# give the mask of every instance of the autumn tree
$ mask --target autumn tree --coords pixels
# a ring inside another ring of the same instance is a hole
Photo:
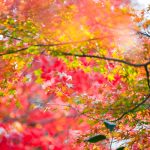
[[[149,123],[150,77],[149,73],[150,67],[149,25],[149,18],[145,18],[145,13],[149,13],[149,8],[145,11],[137,12],[130,6],[129,1],[115,0],[19,0],[5,0],[0,3],[1,13],[0,18],[0,148],[6,150],[12,149],[25,150],[62,150],[71,150],[84,149],[105,150],[112,149],[112,146],[119,141],[124,141],[122,146],[117,149],[148,150],[150,141],[149,132]]]

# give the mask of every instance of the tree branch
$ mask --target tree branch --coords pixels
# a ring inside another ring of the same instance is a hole
[[[148,101],[150,97],[150,93],[145,99],[138,104],[133,108],[125,112],[118,118],[110,122],[115,122],[121,120],[123,117],[131,112],[132,112],[138,108],[142,105],[147,101]]]
[[[76,54],[64,52],[59,52],[58,55],[73,56],[80,57],[84,57],[95,58],[105,60],[117,62],[125,64],[130,66],[137,67],[143,67],[150,64],[150,61],[147,62],[142,64],[137,64],[131,63],[127,61],[119,59],[107,57],[94,55],[82,54]]]
[[[148,65],[143,66],[145,67],[146,74],[147,78],[147,83],[150,90],[150,77],[148,69]]]
[[[97,58],[98,59],[112,61],[122,63],[130,66],[137,67],[144,67],[146,71],[147,80],[148,84],[149,89],[150,87],[150,81],[149,77],[148,66],[150,63],[150,61],[147,62],[142,64],[137,64],[133,63],[123,60],[115,58],[113,58],[102,56],[93,55],[83,54],[76,54],[64,52],[51,51],[51,54],[57,53],[57,55],[73,56],[80,57],[81,57]],[[32,45],[27,47],[22,48],[18,50],[4,53],[0,54],[0,56],[9,55],[7,54],[12,54],[20,52],[25,51],[29,48],[33,46],[38,47],[51,47],[65,45],[78,43],[85,42],[93,40],[98,40],[98,38],[93,39],[85,40],[81,41],[69,42],[64,43],[50,44],[45,45],[43,44]]]
[[[16,40],[22,41],[22,39],[14,37],[9,35],[5,35],[5,36],[13,39]]]
[[[146,72],[147,81],[149,89],[150,89],[150,78],[149,80],[150,77],[148,69],[148,65],[150,64],[150,61],[147,62],[142,64],[135,64],[124,60],[113,58],[102,56],[93,55],[83,54],[76,54],[64,52],[58,52],[58,56],[59,55],[71,56],[82,57],[97,58],[98,59],[112,61],[122,63],[130,66],[137,67],[144,67]]]
[[[58,52],[58,55],[73,56],[80,57],[84,57],[95,58],[105,60],[117,62],[129,65],[129,66],[138,67],[142,67],[146,66],[150,64],[150,61],[147,62],[142,64],[135,64],[127,61],[114,58],[111,58],[102,56],[83,54],[76,54],[64,52]],[[35,46],[36,47],[48,47],[61,46],[66,45],[75,44],[83,42],[86,42],[94,40],[98,40],[100,38],[96,38],[94,39],[90,39],[81,41],[69,42],[62,43],[52,44],[43,45],[45,44],[39,44],[33,45],[19,49],[18,50],[4,53],[1,53],[0,56],[8,55],[10,54],[14,54],[20,52],[25,51],[31,47]],[[52,55],[53,53],[54,52],[56,51],[51,51]]]
[[[62,43],[50,44],[39,44],[31,45],[27,47],[22,48],[15,51],[8,52],[2,53],[0,55],[1,56],[12,54],[14,54],[20,52],[25,51],[31,47],[35,46],[36,47],[50,47],[61,46],[66,45],[77,44],[85,42],[95,41],[101,39],[99,38],[95,38],[91,39],[83,40],[79,41],[67,42]]]

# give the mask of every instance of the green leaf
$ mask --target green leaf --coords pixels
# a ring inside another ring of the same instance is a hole
[[[124,150],[126,148],[124,147],[120,147],[115,150]]]
[[[87,120],[87,123],[92,126],[98,123],[98,121],[94,120]]]
[[[116,124],[112,122],[110,122],[106,120],[105,119],[104,123],[106,127],[107,128],[111,131],[113,131],[116,126]]]
[[[36,70],[34,72],[35,76],[39,77],[39,75],[40,77],[42,72],[41,69]]]
[[[9,94],[14,95],[16,91],[17,90],[11,89],[9,90]]]
[[[8,20],[8,24],[13,25],[14,25],[15,21],[14,19],[10,18]]]
[[[99,134],[95,135],[84,140],[86,142],[95,143],[106,139],[106,136],[104,135]]]
[[[4,95],[4,93],[0,91],[0,97],[3,97]]]
[[[112,81],[114,80],[114,75],[113,74],[109,74],[108,77],[109,80]]]
[[[21,105],[20,101],[17,100],[16,103],[15,103],[17,108],[21,108],[22,105]]]

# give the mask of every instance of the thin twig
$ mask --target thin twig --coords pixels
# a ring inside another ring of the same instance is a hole
[[[5,37],[8,37],[13,39],[16,40],[22,41],[22,39],[14,37],[9,35],[5,35]]]
[[[110,150],[112,150],[113,138],[113,134],[112,132],[112,137],[110,143]]]

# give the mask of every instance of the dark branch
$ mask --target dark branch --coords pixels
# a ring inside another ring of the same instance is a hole
[[[76,54],[64,52],[58,52],[58,55],[73,56],[80,57],[84,57],[95,58],[105,60],[117,62],[126,64],[130,66],[137,67],[142,67],[146,66],[150,64],[150,61],[146,62],[148,63],[138,64],[134,64],[130,62],[127,62],[127,61],[114,58],[111,58],[102,56],[83,54]],[[41,44],[33,45],[26,47],[22,48],[18,50],[4,53],[1,53],[0,56],[8,55],[10,54],[14,54],[20,52],[25,51],[29,48],[33,46],[38,47],[50,47],[61,46],[66,45],[75,44],[83,42],[86,42],[94,40],[98,40],[100,38],[96,38],[94,39],[85,40],[81,41],[69,42],[64,43],[52,44],[46,44],[48,45]],[[53,51],[50,52],[53,54]]]
[[[147,81],[149,89],[150,89],[150,77],[148,69],[148,65],[150,64],[150,61],[142,64],[135,64],[128,62],[127,61],[114,58],[105,57],[103,56],[90,55],[86,54],[88,55],[84,54],[76,54],[63,52],[59,52],[58,55],[73,56],[80,57],[84,57],[95,58],[105,60],[117,62],[125,64],[130,66],[137,67],[144,67],[146,72]]]
[[[127,61],[114,58],[104,57],[104,56],[90,55],[86,54],[88,55],[84,54],[76,54],[64,52],[59,52],[58,56],[59,55],[72,56],[80,57],[84,57],[95,58],[105,60],[117,62],[129,65],[129,66],[138,67],[143,67],[150,64],[150,61],[146,63],[140,64],[135,64],[128,62]]]
[[[86,42],[95,41],[101,39],[99,38],[92,38],[94,39],[89,39],[80,41],[66,42],[62,43],[50,44],[41,44],[31,45],[27,47],[22,48],[15,51],[8,52],[2,53],[0,55],[1,56],[12,54],[14,54],[20,52],[25,51],[31,47],[35,46],[36,47],[52,47],[59,46],[68,45],[81,43]]]
[[[131,112],[132,112],[138,108],[142,105],[147,101],[148,101],[150,97],[150,93],[145,99],[138,104],[133,108],[129,110],[124,113],[118,118],[112,121],[113,122],[119,121],[120,120],[124,117]]]
[[[148,65],[146,65],[145,67],[144,65],[145,69],[147,78],[147,83],[150,90],[150,77],[148,69]]]
[[[22,41],[22,39],[14,37],[9,35],[5,35],[5,36],[13,39],[16,40]]]
[[[0,56],[8,55],[11,54],[15,54],[19,52],[25,51],[30,47],[24,47],[26,48],[22,48],[20,49],[15,51],[11,51],[3,53],[0,54]]]

